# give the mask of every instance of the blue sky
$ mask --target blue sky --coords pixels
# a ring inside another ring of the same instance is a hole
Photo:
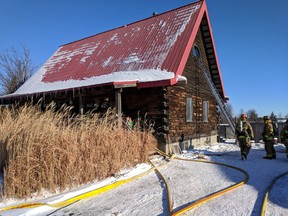
[[[246,112],[251,109],[255,109],[259,116],[270,115],[272,111],[277,115],[287,116],[288,112],[287,86],[288,82],[288,0],[279,0],[275,1],[267,0],[235,0],[231,1],[223,0],[206,0],[216,48],[226,94],[230,99],[234,114],[238,115],[241,110]],[[160,13],[194,2],[193,0],[112,0],[108,1],[80,0],[0,0],[0,52],[13,47],[20,49],[22,45],[30,50],[32,60],[35,65],[40,66],[53,54],[60,45],[64,44],[133,22],[149,17],[154,12]]]

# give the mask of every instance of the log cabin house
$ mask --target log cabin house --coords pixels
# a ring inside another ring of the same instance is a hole
[[[75,111],[82,114],[89,110],[94,109],[98,112],[103,112],[109,107],[115,107],[119,115],[127,115],[134,119],[140,116],[144,116],[153,124],[159,148],[167,152],[175,147],[179,149],[179,142],[187,148],[191,146],[217,142],[217,102],[203,74],[203,68],[208,71],[212,82],[221,98],[226,101],[225,93],[211,29],[207,8],[205,1],[201,0],[182,7],[160,14],[114,29],[101,33],[60,46],[52,56],[41,66],[39,70],[18,89],[15,93],[1,97],[2,104],[30,101],[36,101],[42,99],[44,103],[56,102],[59,106],[66,103],[74,106]]]

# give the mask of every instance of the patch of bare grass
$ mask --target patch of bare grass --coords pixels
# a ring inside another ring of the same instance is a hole
[[[53,193],[58,190],[63,190],[71,187],[106,178],[114,174],[123,168],[131,167],[139,163],[146,162],[149,154],[156,145],[156,141],[152,134],[147,130],[144,131],[139,129],[128,130],[118,125],[118,122],[113,111],[109,111],[103,116],[91,113],[83,116],[72,116],[69,107],[64,107],[59,111],[56,112],[53,105],[50,105],[44,113],[37,107],[27,105],[19,108],[6,109],[0,110],[0,166],[4,174],[4,196],[7,198],[23,198],[28,197],[33,193],[38,192],[45,189]]]

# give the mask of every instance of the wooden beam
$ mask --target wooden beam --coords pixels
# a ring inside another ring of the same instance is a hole
[[[80,115],[83,115],[84,114],[84,110],[83,97],[81,96],[79,96],[79,111]]]
[[[118,116],[118,120],[119,128],[122,124],[122,97],[121,99],[122,93],[122,88],[118,88],[120,89],[115,89],[115,95],[116,111]]]
[[[116,89],[123,88],[135,87],[138,85],[135,83],[130,83],[126,84],[114,84],[114,88]]]

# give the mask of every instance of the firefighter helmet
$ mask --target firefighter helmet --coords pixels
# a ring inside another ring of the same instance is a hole
[[[243,115],[242,113],[240,117],[242,118],[240,119],[245,119],[243,118],[247,119],[247,114],[243,113]]]

